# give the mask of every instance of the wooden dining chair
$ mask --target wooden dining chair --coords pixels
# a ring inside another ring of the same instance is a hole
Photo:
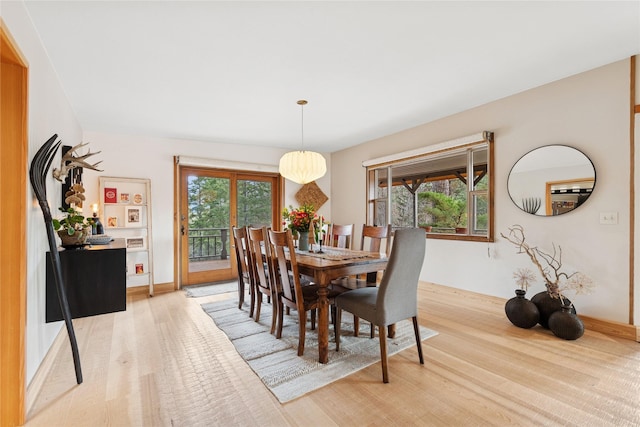
[[[353,240],[354,224],[342,225],[335,224],[331,224],[328,235],[326,246],[342,248],[352,249],[353,244]]]
[[[286,231],[268,231],[272,263],[272,269],[278,278],[281,290],[278,301],[278,316],[276,337],[281,339],[284,317],[284,307],[297,310],[299,331],[298,336],[298,356],[302,356],[304,352],[306,329],[307,312],[316,310],[318,306],[318,285],[312,284],[305,286],[301,285],[300,276],[291,231],[287,229]],[[337,293],[329,290],[328,298],[331,305]]]
[[[249,268],[251,265],[248,235],[248,231],[247,227],[237,227],[233,226],[232,230],[234,241],[234,246],[236,257],[239,300],[238,308],[241,309],[244,302],[245,294],[245,287],[248,287],[251,299],[250,302],[250,310],[249,315],[253,317],[255,302],[255,295],[253,270]]]
[[[251,266],[253,270],[256,309],[255,310],[255,321],[258,322],[260,318],[261,309],[264,297],[267,296],[267,302],[271,302],[272,306],[272,316],[271,333],[275,333],[278,313],[277,306],[279,288],[268,265],[269,253],[270,248],[268,244],[268,231],[266,227],[260,228],[249,228],[248,230]]]
[[[420,364],[424,364],[417,314],[417,288],[421,269],[424,262],[425,248],[425,230],[421,228],[409,228],[396,231],[393,246],[386,269],[384,273],[379,287],[365,287],[346,292],[336,297],[335,302],[337,309],[337,318],[335,332],[336,348],[338,352],[340,343],[340,323],[343,309],[378,326],[379,334],[383,382],[388,383],[387,341],[386,328],[402,320],[412,319]]]

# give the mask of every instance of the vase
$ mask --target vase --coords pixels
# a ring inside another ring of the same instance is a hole
[[[309,249],[309,231],[299,231],[299,241],[298,246],[300,251],[308,251]]]
[[[546,290],[533,296],[531,300],[538,308],[540,315],[539,324],[546,329],[549,329],[548,322],[551,315],[555,312],[561,310],[562,306],[562,302],[560,298],[553,298]],[[564,301],[568,304],[572,304],[568,298],[564,297]],[[575,308],[571,307],[572,314],[576,314]]]
[[[58,235],[62,242],[62,246],[65,247],[82,246],[86,244],[87,239],[89,235],[89,229],[88,227],[81,230],[76,230],[72,236],[68,234],[67,230],[63,229],[58,231]]]
[[[539,310],[535,304],[529,300],[525,298],[526,291],[521,289],[515,289],[516,297],[509,299],[505,305],[505,312],[509,320],[517,327],[528,329],[533,327],[539,322],[540,316]]]
[[[550,330],[558,337],[567,340],[575,340],[581,337],[584,333],[584,325],[580,318],[576,314],[572,312],[572,305],[564,303],[560,310],[552,313],[548,320]]]

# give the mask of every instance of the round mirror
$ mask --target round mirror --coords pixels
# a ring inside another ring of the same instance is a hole
[[[514,204],[527,213],[542,216],[551,216],[563,214],[577,208],[590,196],[595,186],[596,175],[594,166],[590,159],[582,152],[572,147],[561,145],[549,145],[532,150],[520,158],[511,169],[508,179],[508,192]]]

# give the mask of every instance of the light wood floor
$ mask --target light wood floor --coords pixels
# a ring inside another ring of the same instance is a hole
[[[504,315],[504,300],[472,294],[430,284],[419,285],[420,323],[438,331],[439,335],[424,342],[425,366],[418,365],[415,347],[389,359],[390,384],[382,384],[379,363],[282,406],[236,353],[233,347],[200,307],[201,303],[227,297],[186,298],[181,291],[156,295],[152,298],[130,295],[126,312],[75,320],[85,383],[76,386],[68,340],[62,348],[30,415],[26,426],[245,426],[258,425],[343,426],[388,425],[481,426],[504,425],[640,426],[640,344],[589,331],[577,341],[564,341],[537,327],[527,331],[512,326]]]

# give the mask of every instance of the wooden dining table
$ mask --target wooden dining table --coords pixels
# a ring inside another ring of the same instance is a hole
[[[322,247],[322,253],[296,250],[296,259],[300,273],[313,278],[314,282],[319,286],[318,294],[319,300],[317,330],[318,331],[319,363],[328,363],[329,312],[328,288],[332,280],[343,277],[381,271],[386,268],[388,260],[387,256],[379,253],[360,251],[330,247],[326,248]]]

